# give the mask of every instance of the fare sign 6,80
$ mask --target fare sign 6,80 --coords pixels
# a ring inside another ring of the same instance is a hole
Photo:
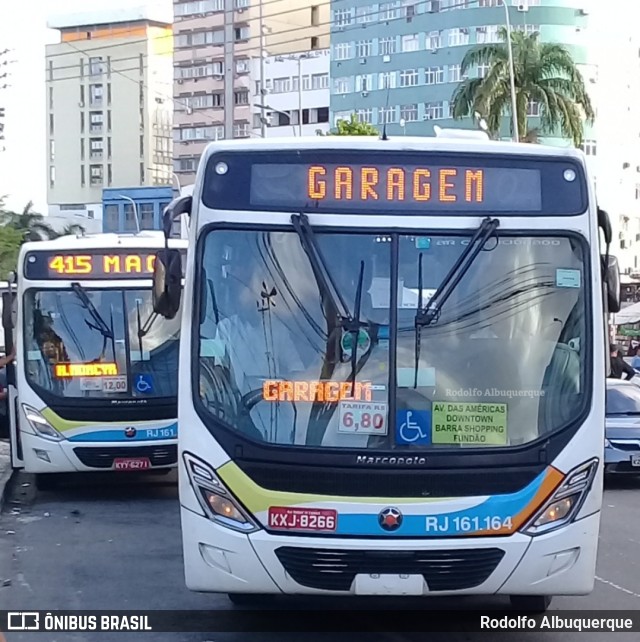
[[[336,530],[337,524],[337,511],[329,509],[319,509],[288,507],[270,507],[268,513],[268,527],[272,529],[279,530],[318,531],[331,532]]]

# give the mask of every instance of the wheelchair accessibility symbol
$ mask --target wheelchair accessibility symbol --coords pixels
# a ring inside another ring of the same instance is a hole
[[[431,411],[402,410],[397,412],[396,431],[396,441],[400,444],[431,444]]]
[[[145,374],[140,374],[135,376],[135,387],[137,391],[142,394],[153,394],[153,380],[151,375]]]

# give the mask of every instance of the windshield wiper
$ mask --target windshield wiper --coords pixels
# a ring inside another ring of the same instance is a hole
[[[140,359],[143,360],[143,350],[142,339],[149,333],[155,322],[158,316],[158,314],[154,312],[151,313],[143,325],[141,322],[140,300],[136,299],[137,328],[137,335],[140,353]]]
[[[422,308],[423,294],[422,253],[420,253],[418,261],[418,301],[415,319],[416,336],[415,341],[415,361],[414,388],[417,388],[418,375],[421,345],[421,331],[423,327],[438,321],[441,309],[470,268],[488,240],[494,234],[499,225],[499,219],[487,217],[475,232],[469,243],[440,284],[424,309]]]
[[[112,340],[114,339],[113,331],[107,324],[93,304],[83,287],[79,283],[75,282],[71,284],[71,288],[80,300],[83,306],[89,313],[95,322],[96,326],[85,319],[85,323],[91,328],[96,330],[102,334],[104,338]]]
[[[364,275],[364,261],[361,261],[353,314],[351,314],[343,296],[338,288],[320,248],[307,216],[302,213],[290,216],[292,224],[300,240],[302,246],[310,261],[313,271],[317,278],[320,289],[337,315],[341,328],[351,334],[353,346],[352,345],[351,361],[352,371],[350,377],[352,381],[352,388],[355,384],[357,361],[357,347],[360,329],[369,325],[360,320],[361,304]]]

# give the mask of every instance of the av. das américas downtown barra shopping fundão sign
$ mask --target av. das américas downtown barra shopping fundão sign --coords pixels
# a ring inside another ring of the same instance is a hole
[[[58,632],[152,632],[160,633],[263,632],[477,632],[487,631],[498,632],[640,632],[640,611],[550,611],[544,614],[530,614],[496,610],[478,611],[430,610],[386,610],[382,609],[354,610],[350,608],[331,610],[298,610],[273,608],[261,610],[175,611],[0,611],[0,631],[6,633],[6,642],[11,642],[13,632],[47,633]]]

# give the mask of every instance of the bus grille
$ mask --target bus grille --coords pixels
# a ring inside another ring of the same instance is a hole
[[[354,550],[281,547],[275,550],[275,554],[289,575],[300,585],[316,589],[338,591],[349,591],[356,574],[422,574],[430,591],[460,590],[475,587],[485,582],[501,561],[505,553],[502,549],[493,548],[423,551]]]
[[[129,447],[80,447],[74,448],[74,452],[83,465],[90,467],[104,469],[112,468],[113,464],[115,458],[149,458],[152,466],[163,466],[175,464],[177,461],[177,445],[174,444],[170,445],[149,446]]]

